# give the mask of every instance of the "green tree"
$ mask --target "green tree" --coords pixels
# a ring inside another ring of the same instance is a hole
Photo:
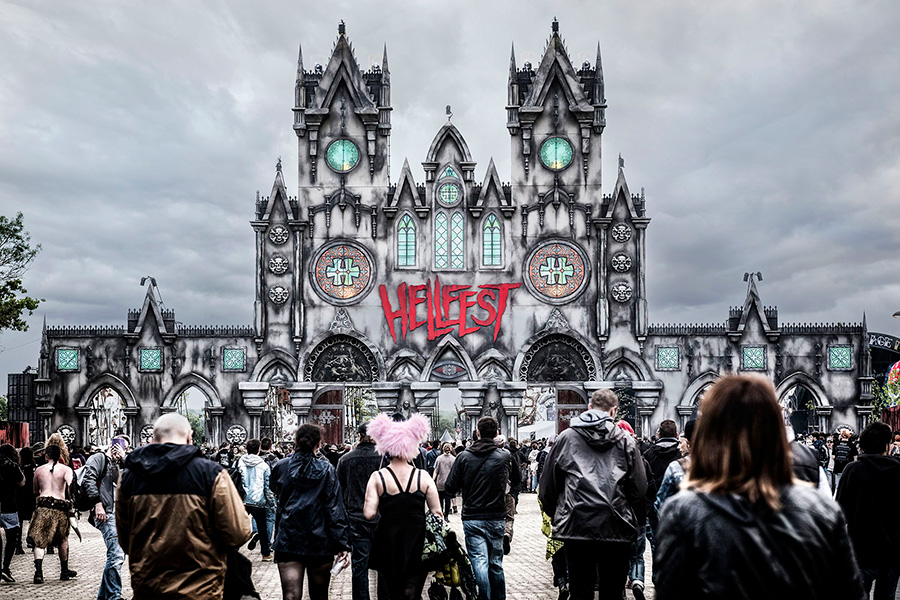
[[[0,421],[8,421],[8,400],[6,395],[0,395]]]
[[[200,447],[205,441],[206,436],[205,429],[205,424],[202,416],[193,411],[189,411],[184,415],[190,423],[193,433],[193,444]]]
[[[43,300],[27,296],[27,290],[23,287],[21,278],[30,266],[41,249],[41,245],[31,246],[31,236],[24,228],[24,217],[20,211],[13,220],[0,215],[0,331],[8,329],[24,331],[29,327],[22,317],[25,310],[30,317]]]

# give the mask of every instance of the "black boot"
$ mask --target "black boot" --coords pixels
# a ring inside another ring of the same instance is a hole
[[[42,569],[42,559],[34,559],[35,568],[35,572],[33,582],[35,584],[40,584],[44,583],[44,579]]]
[[[77,572],[68,568],[68,560],[64,560],[60,559],[60,580],[65,581],[77,577]]]

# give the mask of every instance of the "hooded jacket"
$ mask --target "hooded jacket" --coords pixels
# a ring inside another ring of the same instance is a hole
[[[504,520],[506,513],[506,488],[511,476],[512,462],[510,453],[496,444],[492,439],[480,439],[456,457],[444,484],[444,491],[452,496],[461,491],[463,497],[462,520]]]
[[[860,576],[847,533],[843,514],[835,502],[809,486],[789,485],[782,490],[782,509],[776,513],[764,505],[753,505],[746,498],[733,494],[708,494],[690,490],[681,492],[664,503],[660,516],[653,578],[658,600],[697,598],[737,600],[825,600],[861,600],[865,597]]]
[[[270,473],[270,468],[263,457],[256,454],[245,454],[238,461],[238,467],[245,493],[243,501],[245,504],[262,506],[266,504],[266,490],[269,489]]]
[[[644,456],[647,460],[652,471],[654,480],[658,482],[661,482],[668,466],[671,462],[678,459],[682,456],[679,446],[679,440],[676,438],[661,438],[644,452]]]
[[[273,546],[275,551],[301,555],[326,556],[350,550],[348,521],[335,469],[327,460],[315,458],[311,453],[297,452],[275,464],[270,482],[271,489],[277,497],[276,534]]]
[[[900,566],[900,521],[895,517],[897,499],[900,495],[900,460],[894,457],[862,453],[856,461],[847,465],[844,470],[837,489],[836,500],[841,506],[847,519],[849,532],[859,564],[865,568],[875,568],[885,566]]]
[[[602,411],[591,409],[572,419],[570,427],[559,435],[546,460],[538,491],[543,512],[551,516],[553,538],[562,541],[573,540],[619,542],[634,542],[638,521],[647,488],[647,479],[643,460],[633,438],[615,425],[609,415]]]
[[[135,599],[153,599],[184,598],[217,600],[223,597],[227,552],[247,541],[251,534],[250,520],[235,487],[227,473],[221,466],[204,458],[200,449],[194,446],[167,443],[149,445],[136,449],[124,461],[116,504],[116,512],[119,543],[130,558],[131,581]]]

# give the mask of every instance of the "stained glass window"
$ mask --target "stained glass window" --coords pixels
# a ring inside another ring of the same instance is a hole
[[[461,179],[455,170],[454,170],[452,166],[447,166],[441,174],[439,178],[452,177],[457,179]]]
[[[461,269],[465,267],[464,254],[464,218],[462,212],[454,212],[451,217],[450,238],[450,266],[454,269]]]
[[[540,148],[540,159],[544,166],[552,170],[561,170],[566,168],[572,162],[573,156],[573,149],[570,143],[562,137],[551,137],[543,142]]]
[[[397,242],[398,266],[415,266],[416,262],[416,226],[410,215],[406,214],[400,220],[397,227]]]
[[[835,370],[847,370],[852,369],[852,347],[848,345],[836,345],[828,347],[828,368]]]
[[[453,205],[458,201],[460,194],[460,190],[457,185],[450,183],[446,183],[440,186],[438,194],[440,202],[445,205]]]
[[[502,251],[501,230],[499,221],[495,215],[489,214],[483,223],[482,237],[483,247],[483,266],[500,266],[502,263]]]
[[[448,241],[448,218],[446,213],[438,212],[435,217],[434,241],[435,243],[435,256],[434,258],[435,268],[444,269],[449,266]]]
[[[78,370],[78,359],[79,353],[78,349],[70,348],[58,348],[56,351],[56,367],[58,371],[74,371]]]
[[[326,161],[329,166],[336,171],[341,172],[347,172],[353,169],[359,161],[359,150],[355,144],[348,140],[336,140],[329,145],[326,151]]]
[[[746,370],[766,370],[766,346],[743,346],[741,356],[741,369]]]
[[[241,372],[246,369],[246,348],[223,348],[223,371],[236,371]]]
[[[139,356],[139,369],[142,371],[158,371],[162,370],[162,348],[141,348]]]
[[[675,370],[679,369],[679,363],[680,353],[678,347],[667,347],[662,346],[657,347],[656,364],[656,370]]]

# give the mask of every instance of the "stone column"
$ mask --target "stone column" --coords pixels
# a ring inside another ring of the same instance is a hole
[[[676,407],[680,418],[679,432],[683,432],[687,422],[690,418],[692,416],[694,407],[692,406],[686,406],[680,405]]]
[[[475,425],[484,408],[485,395],[488,385],[483,382],[458,382],[458,388],[461,394],[461,399],[466,417],[465,422],[461,428],[461,434],[464,439],[471,437],[474,438],[474,432]]]
[[[261,414],[264,408],[267,394],[269,386],[269,382],[240,382],[239,388],[244,406],[250,416],[250,426],[248,434],[249,438],[259,438]]]
[[[284,386],[288,391],[290,396],[292,411],[297,415],[298,421],[298,425],[302,425],[308,423],[312,402],[312,398],[317,388],[317,384],[313,382],[294,382],[289,383]]]
[[[815,410],[816,418],[817,416],[818,429],[823,432],[830,432],[831,426],[831,419],[833,410],[833,406],[817,406]]]
[[[76,407],[76,412],[79,416],[79,425],[81,429],[80,435],[82,446],[87,446],[91,442],[89,438],[89,427],[91,408],[89,407]],[[47,434],[44,439],[46,440],[49,436],[49,431],[51,427],[50,420],[51,415],[47,415],[47,422],[45,428]],[[45,414],[41,414],[42,420],[43,420]]]
[[[51,420],[54,410],[52,406],[43,406],[36,409],[40,418],[41,427],[43,438],[39,441],[45,441],[50,437]],[[83,437],[87,428],[83,426],[82,435]]]
[[[439,413],[438,396],[442,385],[438,382],[410,382],[410,391],[412,395],[416,412],[420,413],[429,418],[432,428],[432,437],[440,437],[442,431],[437,431],[438,427],[438,419]]]
[[[210,417],[210,421],[208,425],[209,434],[211,439],[211,443],[217,447],[222,441],[222,424],[225,408],[221,406],[216,407],[209,407],[206,409]]]
[[[401,382],[385,382],[379,381],[372,384],[372,388],[376,398],[376,402],[379,412],[393,413],[397,410],[398,402],[401,398]],[[412,399],[409,400],[412,407]]]
[[[663,385],[661,381],[636,381],[631,383],[634,391],[637,407],[637,412],[641,420],[641,431],[635,433],[639,436],[644,436],[653,431],[653,424],[650,420],[658,405]]]
[[[509,439],[518,439],[518,420],[523,402],[523,396],[524,392],[527,387],[527,382],[498,382],[497,387],[500,398],[504,420],[501,424],[501,431]]]
[[[861,432],[865,428],[867,421],[869,417],[872,413],[875,408],[871,405],[856,405],[857,419],[857,434]]]
[[[135,444],[135,421],[140,412],[140,406],[135,406],[133,407],[124,407],[122,410],[126,417],[126,421],[124,429],[126,434],[131,442],[132,447],[137,447]]]

